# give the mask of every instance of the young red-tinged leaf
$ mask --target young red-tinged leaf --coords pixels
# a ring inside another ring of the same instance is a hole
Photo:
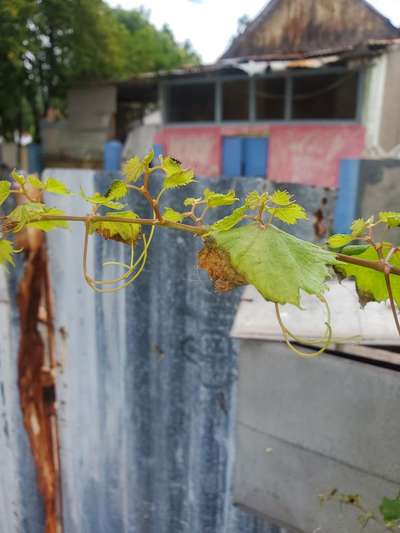
[[[347,234],[337,234],[330,236],[327,242],[329,247],[335,249],[339,249],[347,245],[354,240],[354,236]]]
[[[371,301],[385,301],[389,299],[384,273],[360,266],[344,263],[338,263],[334,269],[346,278],[355,278],[357,291],[360,297],[360,302],[365,303]],[[400,304],[400,276],[391,275],[391,283],[393,291],[394,299],[399,306]],[[377,252],[371,245],[364,252],[358,255],[358,259],[362,259],[376,261],[379,259]],[[390,259],[390,263],[397,267],[400,267],[400,256],[396,252]],[[388,243],[384,243],[382,249],[385,258],[393,246]]]
[[[10,263],[11,265],[15,266],[12,255],[13,253],[13,246],[11,242],[7,240],[3,239],[0,239],[0,265],[5,263],[6,262]]]
[[[93,222],[90,226],[90,234],[95,231],[105,239],[110,239],[125,243],[126,244],[135,244],[139,236],[141,227],[140,224],[124,222],[104,221],[99,222]],[[116,212],[111,211],[106,213],[106,216],[119,217],[119,218],[134,219],[138,218],[138,215],[132,211]]]
[[[122,173],[125,177],[127,182],[136,182],[142,175],[144,171],[144,165],[142,161],[141,161],[139,157],[135,156],[127,161],[122,165]]]
[[[247,283],[255,286],[265,299],[282,304],[289,303],[299,306],[300,293],[301,289],[311,295],[321,296],[327,288],[325,282],[330,276],[328,266],[337,263],[334,254],[306,241],[301,240],[271,225],[264,227],[254,224],[249,224],[223,232],[211,232],[210,236],[215,240],[216,244],[228,254],[232,265],[236,271],[246,279]]]
[[[182,221],[184,217],[183,213],[178,212],[171,208],[167,207],[164,211],[162,216],[166,221],[173,222],[182,222]]]
[[[285,207],[281,207],[267,208],[268,211],[276,218],[288,224],[295,224],[299,220],[303,219],[307,219],[308,217],[303,207],[296,203],[289,204]]]
[[[3,180],[1,181],[0,182],[0,206],[6,201],[10,194],[10,190],[11,184],[9,181]]]
[[[223,194],[214,192],[206,188],[204,191],[204,199],[206,200],[207,206],[211,208],[215,208],[221,206],[227,206],[231,205],[239,200],[235,195],[235,191],[231,190],[227,193]]]

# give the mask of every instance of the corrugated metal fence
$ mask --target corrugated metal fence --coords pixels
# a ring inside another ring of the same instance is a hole
[[[280,530],[232,506],[230,487],[232,482],[237,345],[228,336],[241,291],[221,295],[214,293],[205,273],[196,268],[196,256],[200,244],[192,236],[170,230],[156,232],[149,261],[138,283],[116,294],[95,294],[83,281],[81,265],[83,230],[77,225],[72,233],[60,230],[48,237],[58,336],[58,357],[64,362],[57,389],[61,444],[62,491],[65,533],[276,533]],[[1,277],[0,326],[1,331],[0,360],[0,465],[2,477],[0,488],[0,533],[38,533],[43,531],[43,517],[30,453],[21,423],[16,383],[16,361],[18,325],[8,302],[13,296],[14,279],[10,279],[8,290]],[[244,178],[215,182],[203,181],[183,190],[174,191],[171,207],[180,208],[184,196],[199,196],[206,185],[224,192],[233,185],[240,196],[256,188],[260,190],[266,181]],[[123,244],[92,238],[89,266],[99,279],[111,277],[113,268],[101,266],[106,259],[126,258],[129,252]],[[87,171],[56,170],[50,174],[67,181],[75,191],[82,185],[87,192],[106,189],[112,179],[109,175]],[[85,205],[75,198],[59,202],[71,213],[85,213]],[[133,209],[146,214],[146,204],[136,198]],[[325,193],[314,190],[312,202],[315,206]],[[301,228],[303,235],[313,231],[310,224]]]

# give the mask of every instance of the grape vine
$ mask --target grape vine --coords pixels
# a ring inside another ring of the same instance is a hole
[[[26,176],[14,170],[10,180],[0,181],[0,206],[12,195],[17,196],[17,206],[1,217],[0,263],[14,264],[13,255],[16,251],[9,236],[30,227],[46,232],[60,228],[67,229],[72,222],[82,223],[85,228],[83,255],[83,275],[89,286],[97,292],[114,292],[126,287],[137,279],[143,271],[156,228],[161,227],[192,233],[203,241],[203,247],[198,256],[198,265],[207,271],[217,291],[227,291],[239,286],[253,284],[265,299],[274,303],[278,320],[284,340],[297,355],[307,357],[320,355],[333,341],[329,307],[324,296],[328,280],[334,272],[341,278],[353,278],[362,304],[371,301],[389,301],[397,328],[400,335],[400,326],[397,309],[400,304],[400,248],[388,242],[375,242],[374,231],[378,225],[390,230],[400,226],[400,212],[381,212],[377,219],[358,219],[353,222],[350,233],[331,236],[324,247],[297,238],[273,225],[275,219],[290,225],[307,218],[306,212],[286,190],[278,190],[272,193],[249,192],[241,205],[233,190],[223,194],[206,189],[200,198],[186,198],[180,211],[167,207],[161,210],[160,201],[163,195],[194,181],[194,171],[182,167],[180,162],[171,157],[160,157],[157,163],[151,150],[144,158],[134,157],[122,166],[122,179],[113,180],[107,191],[88,195],[82,190],[72,193],[65,184],[51,177],[44,182],[34,175]],[[287,329],[281,318],[280,305],[288,303],[299,306],[301,290],[317,297],[327,309],[325,338],[302,340]],[[130,259],[128,264],[113,260],[104,264],[120,266],[122,274],[115,278],[98,280],[88,271],[88,242],[94,233],[105,239],[113,239],[130,247]],[[43,192],[62,196],[79,195],[89,206],[88,212],[79,216],[70,215],[59,209],[43,203]],[[126,207],[130,192],[142,195],[150,207],[152,216],[146,219]],[[207,224],[207,213],[220,206],[232,206],[231,213],[211,224]],[[150,192],[150,183],[155,173],[163,175],[162,184],[156,194]],[[315,347],[314,353],[302,352],[293,343]]]

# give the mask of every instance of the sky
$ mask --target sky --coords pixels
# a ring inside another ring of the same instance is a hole
[[[188,39],[192,42],[193,47],[200,55],[203,63],[212,63],[222,54],[227,47],[231,38],[236,32],[238,19],[244,15],[254,18],[266,4],[266,0],[106,0],[108,4],[114,7],[120,6],[126,9],[137,8],[141,6],[150,11],[150,21],[159,28],[166,23],[172,30],[177,41],[182,42]],[[400,26],[400,0],[370,0],[371,4],[389,18],[396,26]]]

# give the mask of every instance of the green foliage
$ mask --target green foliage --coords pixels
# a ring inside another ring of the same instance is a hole
[[[163,185],[163,189],[170,189],[187,185],[193,181],[194,175],[192,170],[183,169],[181,163],[174,159],[170,157],[161,158],[161,167],[165,174]]]
[[[128,189],[126,185],[126,183],[121,180],[114,180],[105,195],[105,197],[109,199],[110,200],[117,200],[125,197],[128,193]]]
[[[392,228],[400,226],[400,213],[398,212],[380,212],[379,215],[379,220],[385,223],[386,223],[389,228]]]
[[[210,226],[210,232],[215,233],[227,231],[233,228],[242,221],[245,214],[246,214],[247,208],[244,206],[237,208],[229,215],[219,220]]]
[[[233,267],[268,300],[282,304],[289,303],[299,306],[299,297],[300,289],[310,294],[321,296],[326,289],[325,281],[330,277],[327,265],[332,265],[336,263],[335,255],[312,244],[308,243],[286,233],[271,225],[263,228],[255,224],[250,224],[224,232],[212,232],[211,235],[215,241],[229,256]]]
[[[140,225],[133,223],[132,224],[121,222],[102,221],[100,222],[94,222],[90,224],[90,233],[96,232],[107,239],[119,240],[128,244],[135,244],[140,234]],[[130,219],[134,219],[138,218],[138,215],[132,211],[117,212],[105,212],[105,216],[109,215],[114,217]]]
[[[384,275],[380,272],[360,266],[346,263],[339,263],[334,267],[341,275],[347,278],[354,278],[356,283],[356,288],[362,302],[375,301],[379,302],[386,301],[389,297]],[[379,259],[376,249],[370,245],[367,249],[357,256],[357,258],[366,260],[375,261]],[[397,304],[400,305],[400,276],[391,276],[394,298]],[[382,247],[383,257],[387,256],[392,247],[391,244],[384,243]],[[395,266],[400,267],[400,258],[399,254],[395,254],[391,259],[391,263]]]
[[[7,240],[3,239],[0,239],[0,265],[1,265],[8,262],[10,264],[14,266],[15,266],[12,255],[13,253],[13,246],[11,242]]]
[[[296,203],[292,203],[284,207],[271,207],[266,209],[270,212],[273,217],[278,219],[288,224],[296,224],[299,220],[308,218],[306,213],[303,207]]]
[[[329,247],[335,249],[339,249],[345,246],[354,240],[354,236],[347,234],[336,234],[329,237],[328,242]]]
[[[17,184],[21,185],[21,186],[25,184],[26,181],[24,176],[16,171],[16,169],[13,169],[11,173],[11,177]]]
[[[293,201],[293,195],[291,195],[288,191],[284,190],[276,190],[271,196],[271,201],[275,204],[281,206],[286,206],[290,205]]]
[[[400,496],[392,500],[386,497],[384,497],[381,504],[379,509],[385,522],[395,522],[400,520]]]
[[[235,195],[235,191],[231,190],[227,193],[223,194],[214,192],[206,188],[204,192],[204,197],[207,206],[211,208],[215,208],[221,206],[228,206],[233,204],[239,200]]]
[[[183,213],[180,213],[171,208],[167,207],[163,212],[163,216],[164,220],[171,222],[182,222],[182,221],[184,217]]]
[[[27,180],[30,185],[39,190],[50,193],[58,195],[66,196],[70,194],[69,190],[65,184],[54,178],[50,177],[44,182],[39,179],[36,175],[30,175]]]
[[[248,209],[253,210],[261,208],[265,208],[269,199],[269,196],[267,192],[265,192],[261,194],[255,191],[251,191],[246,197],[244,205],[248,208]]]
[[[88,202],[94,205],[103,206],[107,207],[111,209],[119,210],[124,208],[124,205],[118,202],[113,201],[113,199],[107,196],[102,195],[96,191],[92,196],[87,196],[81,188],[80,194],[83,199]]]
[[[63,216],[66,214],[62,210],[47,206],[41,203],[25,203],[18,206],[8,215],[8,219],[13,223],[13,232],[20,232],[25,226],[34,227],[46,232],[59,228],[68,228],[68,223],[64,220],[38,220],[42,215],[51,216]]]
[[[0,206],[6,201],[10,194],[10,188],[11,184],[9,181],[3,180],[1,181],[0,182]]]
[[[128,183],[132,182],[136,182],[142,175],[144,171],[144,166],[142,161],[136,156],[125,162],[122,166],[122,172],[125,178]]]

